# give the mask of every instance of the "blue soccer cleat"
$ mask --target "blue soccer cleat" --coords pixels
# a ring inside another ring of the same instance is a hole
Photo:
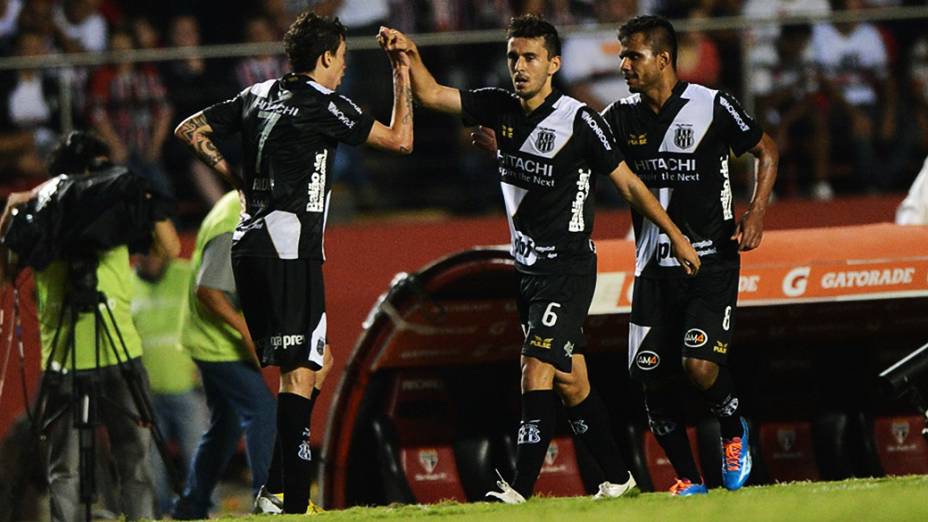
[[[689,479],[676,479],[676,483],[671,486],[670,490],[671,496],[690,496],[694,495],[707,494],[708,491],[704,483],[693,484]]]
[[[722,474],[722,480],[725,488],[732,491],[737,490],[744,486],[749,477],[752,465],[749,443],[749,428],[743,416],[740,420],[743,428],[742,436],[722,440],[723,451]]]

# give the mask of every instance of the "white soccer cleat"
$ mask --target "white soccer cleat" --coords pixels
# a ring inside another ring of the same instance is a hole
[[[626,494],[636,486],[636,482],[633,476],[629,472],[629,478],[625,483],[617,484],[609,482],[604,482],[599,485],[599,490],[593,497],[594,500],[613,498],[617,498]]]
[[[499,478],[497,485],[501,491],[493,491],[487,492],[485,496],[496,498],[506,504],[518,504],[525,503],[526,499],[517,491],[510,486],[502,477],[497,470],[496,472]]]
[[[284,509],[282,497],[268,492],[263,485],[259,491],[254,503],[253,514],[284,514]]]

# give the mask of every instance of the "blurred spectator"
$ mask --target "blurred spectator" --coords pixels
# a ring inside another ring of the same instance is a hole
[[[237,89],[229,88],[228,81],[222,80],[228,77],[228,71],[220,70],[222,64],[205,60],[196,53],[187,58],[163,63],[161,69],[163,79],[175,115],[170,127],[174,128],[183,119],[206,107],[232,96]],[[193,157],[182,143],[176,140],[168,140],[164,149],[165,166],[175,174],[179,194],[190,180],[198,197],[211,207],[227,190],[211,169]],[[173,47],[194,48],[201,45],[199,24],[195,16],[183,15],[173,19],[170,24],[169,45]]]
[[[243,58],[235,67],[235,75],[238,86],[242,88],[270,79],[275,79],[283,76],[288,71],[288,65],[282,53]],[[252,43],[279,42],[274,30],[272,23],[267,17],[258,15],[249,18],[245,25],[245,42]]]
[[[863,189],[889,188],[892,174],[877,160],[876,139],[888,143],[895,134],[896,101],[885,47],[881,36],[876,27],[868,23],[847,22],[834,24],[818,24],[813,28],[812,47],[815,64],[819,68],[822,90],[827,98],[829,125],[835,158],[852,158],[855,176]],[[835,0],[835,6],[850,10],[859,10],[865,7],[861,0]]]
[[[155,49],[161,47],[161,36],[159,31],[149,19],[145,17],[134,17],[130,23],[131,31],[139,49]]]
[[[923,155],[928,153],[928,37],[923,37],[915,42],[911,54],[909,68],[909,84],[913,102],[912,107],[915,117],[917,129],[918,149]]]
[[[830,200],[835,196],[829,180],[828,157],[828,141],[826,119],[819,105],[817,76],[815,65],[809,57],[808,49],[811,37],[811,28],[807,25],[790,25],[783,28],[776,45],[777,51],[777,62],[761,70],[762,81],[755,81],[754,91],[757,98],[758,114],[767,130],[775,139],[780,151],[780,187],[788,195],[796,192],[800,184],[809,185],[808,189],[811,196],[820,200]],[[800,175],[809,171],[811,165],[811,180],[799,179]]]
[[[717,45],[710,37],[698,30],[694,30],[680,33],[678,46],[677,67],[677,72],[679,79],[689,82],[702,84],[711,87],[718,87],[721,69],[721,64]],[[698,20],[707,18],[705,12],[702,8],[693,8],[687,17],[691,20]]]
[[[94,127],[111,148],[114,162],[128,165],[133,171],[149,180],[155,190],[173,197],[173,185],[161,165],[161,148],[169,133],[172,113],[160,75],[152,65],[121,61],[96,70],[91,79],[91,106],[90,119]],[[116,29],[110,37],[110,50],[118,53],[131,50],[135,47],[131,33],[124,29]]]
[[[542,16],[548,21],[556,26],[575,25],[578,21],[574,16],[570,4],[570,0],[515,0],[514,15],[529,14],[537,14]],[[597,0],[594,4],[610,4],[613,0]],[[505,26],[508,20],[504,20],[501,26]]]
[[[280,40],[286,32],[291,24],[305,7],[306,2],[302,0],[262,0],[262,13],[271,21],[274,31],[276,40]]]
[[[743,11],[745,17],[760,19],[774,19],[795,16],[804,16],[827,15],[832,11],[828,0],[745,0]],[[776,64],[778,60],[775,44],[780,34],[781,26],[775,23],[753,23],[745,35],[748,48],[748,65],[752,78],[757,70],[768,70]]]
[[[0,0],[0,50],[6,47],[5,43],[16,33],[17,25],[17,20],[22,9],[23,5],[22,0]]]
[[[54,22],[63,37],[61,43],[63,49],[67,52],[80,52],[85,51],[98,52],[106,50],[107,44],[107,27],[105,19],[98,11],[99,2],[90,0],[64,0],[54,11]]]
[[[595,110],[600,111],[612,102],[630,95],[626,82],[619,69],[619,55],[621,48],[614,30],[600,32],[569,35],[564,41],[562,66],[560,73],[561,79],[566,85],[567,94],[587,104]],[[604,0],[595,2],[596,23],[615,25],[635,15],[635,0]]]
[[[180,342],[182,316],[188,304],[187,288],[192,274],[191,263],[185,259],[166,260],[158,256],[147,255],[140,258],[134,275],[131,308],[132,319],[142,343],[142,362],[148,374],[155,420],[166,441],[178,449],[177,470],[182,477],[191,461],[201,434],[206,431],[208,414],[204,398],[198,387],[198,373],[195,364]],[[170,511],[174,496],[169,476],[157,448],[152,444],[150,454],[156,501],[155,515],[160,516]]]
[[[24,69],[16,71],[3,71],[0,75],[0,156],[0,177],[7,180],[14,180],[9,190],[23,190],[36,185],[46,177],[45,158],[55,143],[60,120],[59,109],[59,88],[57,78],[43,73],[42,69]],[[46,55],[48,51],[40,33],[23,31],[14,40],[14,56],[24,57]]]

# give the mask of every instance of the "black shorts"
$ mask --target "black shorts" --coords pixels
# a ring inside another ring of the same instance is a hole
[[[321,369],[326,343],[326,320],[324,291],[321,262],[317,260],[301,259],[288,260],[257,257],[232,257],[232,264],[237,290],[245,318],[256,347],[261,366],[277,366],[283,368],[306,367],[316,370]]]
[[[525,338],[522,349],[522,355],[533,357],[553,365],[558,370],[569,373],[572,368],[571,355],[581,354],[586,344],[583,334],[583,326],[591,304],[596,282],[596,272],[586,274],[537,275],[521,274],[518,308]]]
[[[629,333],[629,367],[631,376],[637,380],[662,379],[682,370],[682,357],[712,361],[721,365],[727,364],[729,346],[734,328],[739,279],[739,270],[732,270],[701,272],[695,278],[635,278]]]

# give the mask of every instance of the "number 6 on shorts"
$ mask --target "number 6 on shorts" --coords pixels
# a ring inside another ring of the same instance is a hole
[[[544,312],[542,318],[542,325],[549,327],[554,326],[557,320],[557,316],[555,312],[555,308],[559,308],[562,306],[560,304],[555,302],[551,302],[547,307]]]

